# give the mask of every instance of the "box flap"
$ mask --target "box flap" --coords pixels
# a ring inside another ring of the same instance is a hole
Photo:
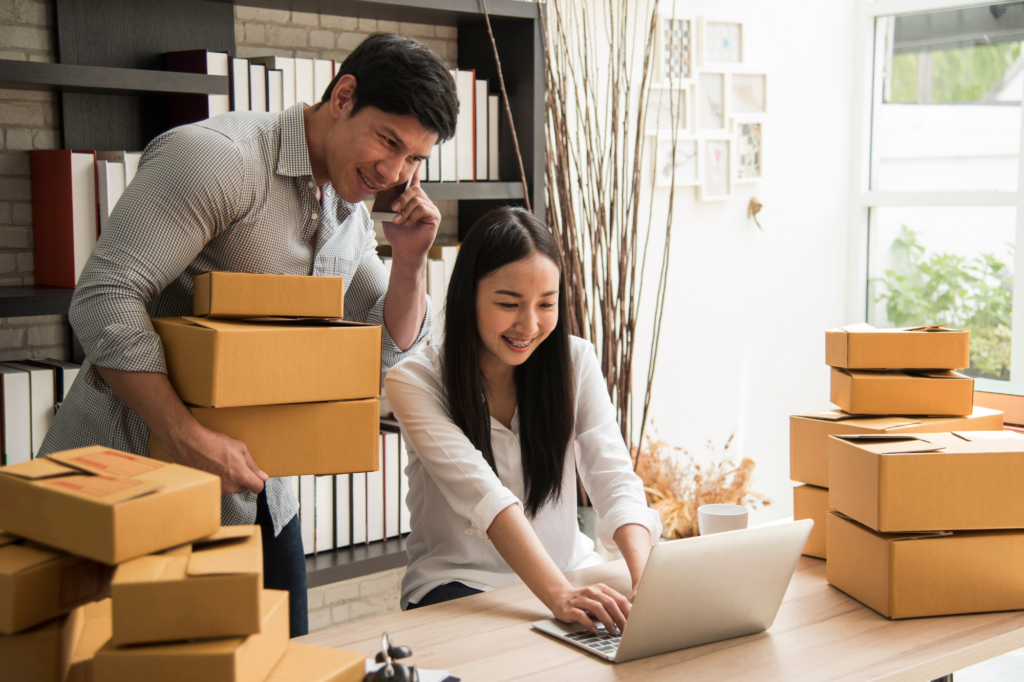
[[[212,543],[227,540],[251,537],[255,532],[259,532],[257,526],[249,525],[241,525],[237,526],[222,526],[220,530],[213,534],[204,538],[194,541],[193,545],[197,546],[206,543]]]
[[[1017,432],[1016,431],[961,431],[951,432],[958,437],[969,442],[997,440],[1024,440],[1024,434]]]
[[[855,415],[839,410],[829,410],[803,415],[792,415],[798,418],[832,422],[843,422],[850,425],[862,426],[880,430],[913,426],[922,423],[919,419],[904,417],[876,416]]]
[[[207,543],[193,548],[193,552],[190,558],[187,571],[189,576],[223,575],[230,574],[262,574],[262,547],[261,536],[255,536],[227,539],[214,543]]]
[[[855,525],[860,529],[877,537],[886,541],[893,542],[936,538],[953,536],[953,533],[946,531],[922,531],[910,533],[885,533],[877,531],[838,511],[833,510],[826,512],[827,514],[844,520]]]
[[[857,323],[855,324],[847,325],[839,327],[839,330],[851,333],[873,332],[878,330],[870,324],[864,323]]]
[[[93,502],[100,502],[106,504],[114,504],[151,493],[164,487],[161,482],[96,475],[76,475],[41,481],[36,485],[55,488],[63,493]]]
[[[165,554],[142,556],[119,565],[116,569],[113,577],[112,584],[115,588],[122,585],[137,583],[146,583],[182,580],[187,579],[188,556],[171,555]]]
[[[905,372],[911,376],[938,379],[968,380],[973,382],[973,378],[959,373],[952,370],[908,370]]]
[[[50,458],[85,472],[119,478],[129,478],[163,468],[169,465],[159,461],[118,451],[102,448],[85,448],[52,454]]]
[[[77,474],[75,470],[56,462],[49,458],[41,458],[0,468],[0,475],[6,474],[30,480],[39,480],[61,476],[67,476]]]
[[[359,327],[372,327],[381,325],[375,325],[348,321],[336,318],[294,318],[278,317],[235,319],[184,317],[182,319],[193,325],[216,331],[259,331],[268,327],[275,328],[330,327],[338,328]]]
[[[850,333],[891,333],[914,332],[960,332],[961,330],[949,328],[949,324],[932,325],[904,328],[884,328],[880,329],[866,323],[858,323],[839,327],[840,330]]]
[[[880,434],[853,434],[851,435],[833,435],[829,437],[847,441],[876,454],[886,455],[895,454],[915,454],[945,451],[945,446],[934,444],[914,435]]]
[[[0,547],[19,541],[19,537],[2,531],[0,529]]]
[[[27,569],[35,567],[61,558],[66,555],[64,553],[36,545],[14,544],[9,544],[0,548],[0,575],[13,575]]]

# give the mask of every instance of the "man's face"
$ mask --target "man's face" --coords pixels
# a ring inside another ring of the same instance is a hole
[[[386,113],[372,106],[363,107],[354,116],[350,114],[353,105],[350,100],[333,120],[325,140],[324,156],[329,179],[339,197],[350,203],[359,202],[378,191],[408,181],[420,161],[427,158],[438,137],[436,133],[425,128],[414,116]]]

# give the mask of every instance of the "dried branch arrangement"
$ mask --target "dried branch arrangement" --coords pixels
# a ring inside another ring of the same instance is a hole
[[[752,476],[755,464],[750,458],[743,458],[738,467],[728,452],[734,436],[730,436],[720,454],[709,440],[710,462],[704,465],[698,463],[688,451],[648,437],[646,445],[642,450],[634,447],[633,452],[637,472],[644,484],[649,506],[658,511],[663,525],[663,537],[667,539],[685,538],[699,535],[697,509],[705,504],[738,504],[752,507],[767,506],[772,502],[763,494],[751,491]]]

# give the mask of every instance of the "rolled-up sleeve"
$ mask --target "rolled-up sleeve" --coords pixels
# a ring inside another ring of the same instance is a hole
[[[443,404],[438,388],[400,365],[389,372],[385,382],[388,399],[403,429],[403,433],[430,476],[454,512],[468,521],[471,531],[485,532],[499,512],[514,504],[522,504],[516,495],[505,486],[459,427],[452,421]]]
[[[599,518],[598,535],[607,550],[616,551],[614,535],[619,527],[629,524],[637,524],[648,529],[653,545],[662,534],[662,526],[658,512],[648,507],[641,479],[633,472],[630,456],[624,444],[593,346],[587,343],[584,351],[576,356],[576,371],[581,375],[578,382],[577,439],[577,468]]]
[[[210,240],[234,219],[235,203],[243,181],[242,158],[233,143],[218,133],[190,125],[166,133],[148,146],[136,175],[114,208],[80,278],[71,304],[70,322],[90,361],[95,365],[130,372],[167,372],[161,342],[150,322],[146,305],[173,281],[177,279]]]

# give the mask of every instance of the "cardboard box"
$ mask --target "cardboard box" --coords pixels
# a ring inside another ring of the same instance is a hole
[[[0,634],[11,635],[62,615],[87,602],[104,598],[109,590],[110,568],[103,564],[16,538],[6,534],[0,534]]]
[[[955,370],[969,367],[969,341],[970,335],[968,331],[948,329],[943,326],[932,326],[897,329],[877,329],[867,324],[856,324],[826,331],[826,364],[835,367],[851,369],[902,369]]]
[[[1019,485],[1024,478],[1024,435],[1009,431],[992,432],[964,432],[891,436],[852,435],[831,437],[828,450],[830,474],[829,505],[845,515],[875,530],[883,532],[905,532],[1024,528],[1024,500]]]
[[[111,599],[107,598],[101,601],[89,603],[83,607],[84,617],[84,625],[80,636],[72,652],[68,674],[65,682],[95,682],[95,674],[94,659],[96,652],[112,638],[112,610]]]
[[[808,485],[800,485],[793,488],[794,504],[794,520],[812,519],[814,524],[802,554],[826,560],[826,513],[831,510],[829,503],[829,489]]]
[[[267,678],[267,682],[362,682],[365,678],[365,666],[366,656],[360,653],[291,642],[283,657]]]
[[[192,414],[203,426],[243,442],[256,463],[269,477],[342,474],[377,470],[380,422],[378,401],[374,399],[353,401],[225,408],[189,408]],[[150,440],[150,456],[161,461],[174,461],[151,433]]]
[[[1012,393],[995,393],[988,390],[983,390],[983,386],[988,389],[995,380],[982,381],[975,380],[974,405],[1002,411],[1004,415],[1004,423],[1009,425],[1024,426],[1024,395],[1019,395]],[[998,382],[1002,384],[1007,384],[1005,388],[1000,386],[1000,390],[1007,390],[1020,391],[1015,387],[1011,387],[1008,382]]]
[[[84,617],[83,607],[78,607],[62,617],[52,620],[16,635],[0,635],[0,678],[5,682],[64,682],[68,676],[72,655],[83,631]]]
[[[266,317],[303,317],[344,318],[344,278],[340,277],[240,273],[208,271],[194,277],[194,315],[198,317],[241,318]]]
[[[286,591],[264,590],[261,611],[262,615],[261,632],[242,638],[232,638],[121,647],[108,643],[95,655],[96,678],[101,682],[263,682],[283,656],[289,644],[289,620],[288,595]]]
[[[892,370],[852,370],[831,368],[831,401],[848,413],[862,415],[970,415],[973,410],[973,378],[949,370],[904,372]]]
[[[263,583],[263,556],[260,526],[226,526],[210,537],[165,553],[140,557],[117,567],[111,586],[113,602],[113,642],[116,646],[195,639],[243,636],[259,632],[261,623],[260,606]]]
[[[894,619],[1024,609],[1024,582],[1020,578],[1020,567],[1024,559],[1024,530],[1009,530],[916,534],[885,534],[876,532],[836,512],[829,512],[827,522],[827,541],[829,552],[826,571],[828,582],[884,616]]]
[[[55,453],[46,458],[0,468],[0,527],[16,535],[107,564],[116,564],[136,557],[170,548],[212,534],[220,528],[220,479],[214,475],[187,467],[160,462],[98,446]]]
[[[792,480],[825,488],[829,488],[829,478],[827,448],[829,435],[860,434],[892,434],[964,431],[997,431],[1003,429],[1003,414],[999,411],[976,406],[972,414],[964,417],[888,417],[857,416],[834,410],[790,417],[790,451]]]
[[[245,321],[188,317],[184,318],[158,318],[151,321],[163,344],[171,383],[184,403],[206,407],[231,407],[367,399],[379,396],[381,361],[381,327],[340,321],[316,320],[277,320]]]

